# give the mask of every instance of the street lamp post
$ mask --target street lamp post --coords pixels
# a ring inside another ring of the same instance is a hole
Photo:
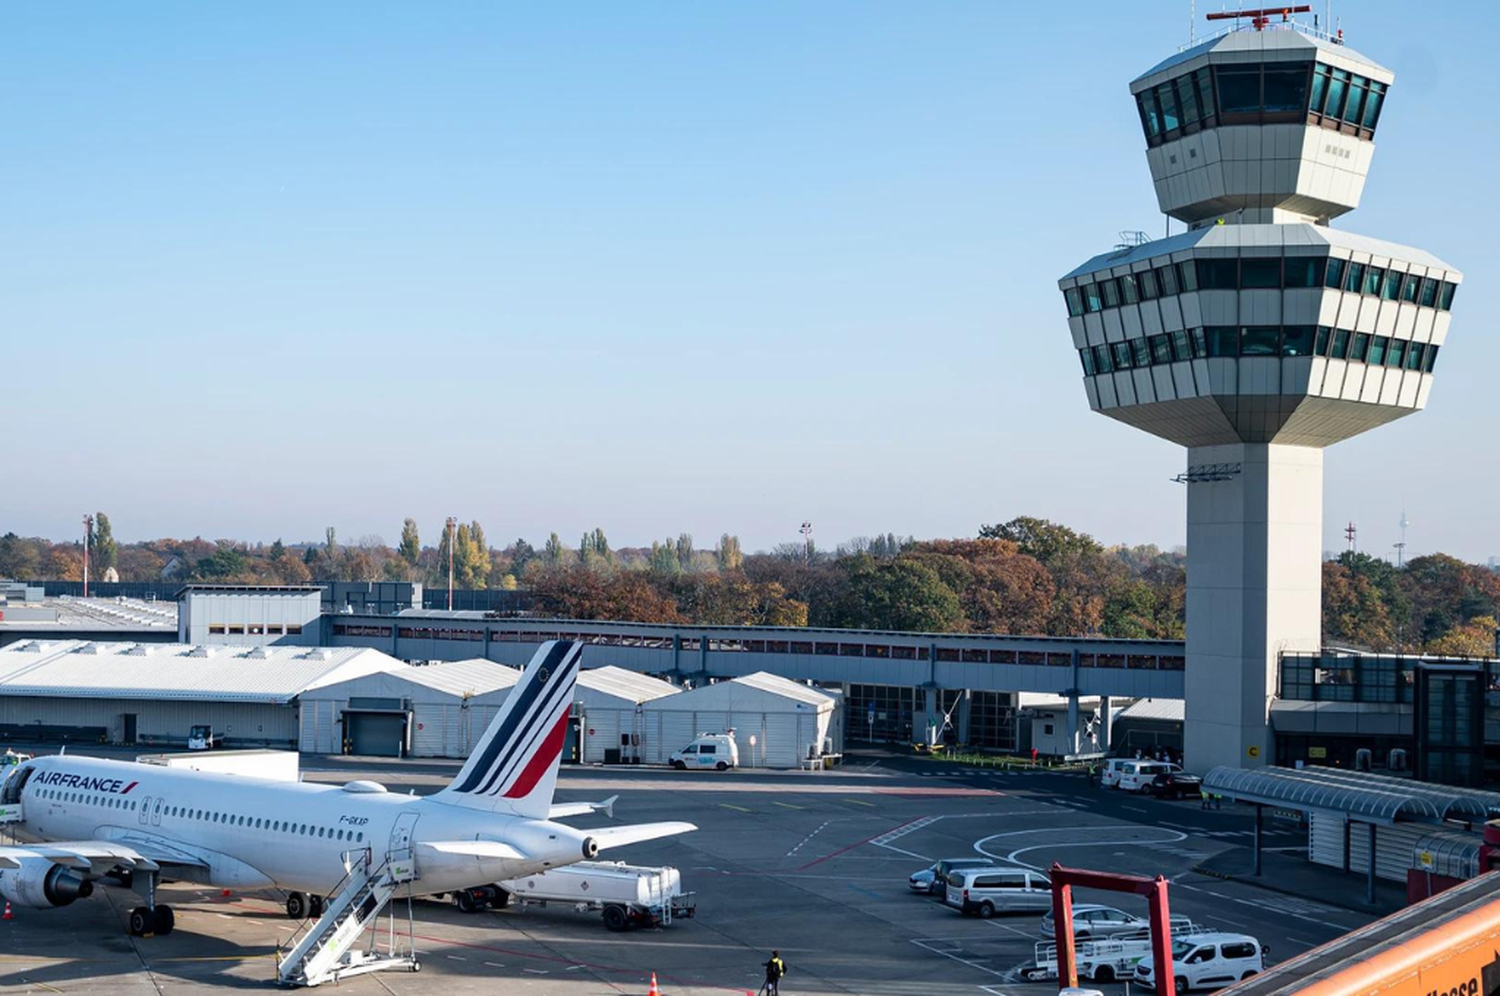
[[[449,516],[446,521],[448,532],[449,555],[448,562],[448,590],[447,607],[450,612],[453,608],[454,564],[455,530],[457,522],[456,517]]]

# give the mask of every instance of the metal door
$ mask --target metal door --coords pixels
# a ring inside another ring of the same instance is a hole
[[[129,713],[131,714],[122,714],[123,726],[123,742],[127,745],[135,745],[137,741],[137,714]]]
[[[139,823],[144,826],[150,824],[150,813],[153,800],[151,796],[144,796],[140,802],[139,817]]]
[[[159,797],[157,797],[151,807],[151,826],[160,826],[163,807],[163,800]]]

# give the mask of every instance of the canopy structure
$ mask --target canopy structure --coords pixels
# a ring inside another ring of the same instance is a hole
[[[1238,769],[1223,766],[1212,769],[1204,779],[1205,790],[1243,802],[1308,810],[1313,809],[1345,813],[1348,818],[1371,823],[1421,822],[1437,824],[1450,819],[1482,822],[1500,813],[1500,793],[1423,782],[1378,774],[1323,767]]]

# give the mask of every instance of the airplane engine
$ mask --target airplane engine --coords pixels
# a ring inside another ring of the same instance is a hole
[[[93,883],[75,871],[58,865],[43,857],[17,857],[20,868],[0,868],[0,898],[22,908],[41,909],[66,906],[78,899],[88,897],[93,892]]]
[[[583,855],[586,860],[591,860],[597,857],[599,850],[598,842],[594,837],[590,836],[584,839],[581,848]]]

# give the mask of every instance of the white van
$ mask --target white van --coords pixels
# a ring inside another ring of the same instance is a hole
[[[723,771],[739,765],[737,746],[732,733],[719,734],[702,734],[689,745],[669,756],[669,764],[677,770],[697,769],[712,769]]]
[[[1123,791],[1146,793],[1150,791],[1155,777],[1160,774],[1181,770],[1180,766],[1167,762],[1140,760],[1131,760],[1124,763],[1119,771],[1117,787]]]
[[[949,872],[944,902],[966,914],[975,914],[987,918],[998,912],[1044,912],[1052,908],[1052,888],[1050,880],[1043,873],[1020,868],[993,867],[965,869]]]
[[[1205,933],[1176,937],[1172,945],[1172,967],[1176,992],[1180,994],[1192,989],[1219,989],[1257,974],[1264,969],[1264,957],[1269,949],[1261,945],[1256,938],[1247,935],[1230,933]],[[1135,983],[1155,987],[1153,957],[1149,954],[1136,964]]]

